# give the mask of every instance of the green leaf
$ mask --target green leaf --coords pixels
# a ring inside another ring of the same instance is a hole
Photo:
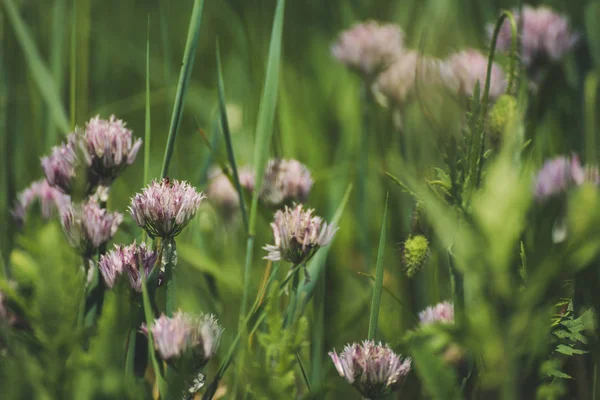
[[[375,278],[375,283],[373,288],[373,292],[370,313],[368,337],[369,340],[374,340],[376,336],[380,304],[383,284],[384,268],[383,262],[385,250],[385,244],[387,237],[386,233],[388,205],[388,195],[386,195],[386,199],[381,230],[377,258]]]
[[[411,354],[416,368],[416,372],[420,379],[425,390],[430,394],[433,399],[448,400],[464,398],[458,386],[458,379],[453,369],[448,365],[444,363],[443,359],[435,354],[430,347],[426,338],[417,338],[411,345]]]
[[[3,3],[5,7],[7,16],[13,27],[16,36],[23,51],[32,76],[52,116],[54,122],[61,131],[66,135],[70,130],[70,125],[65,111],[63,107],[59,92],[55,85],[53,77],[49,69],[44,63],[35,43],[31,33],[25,22],[21,17],[17,8],[12,0],[5,0]]]
[[[589,353],[586,351],[582,350],[573,348],[573,347],[563,344],[559,344],[556,349],[557,352],[566,355],[579,355]]]

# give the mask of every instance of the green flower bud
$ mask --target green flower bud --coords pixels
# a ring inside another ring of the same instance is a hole
[[[511,95],[505,94],[500,96],[488,114],[487,123],[487,130],[488,136],[493,147],[498,148],[503,143],[503,139],[507,132],[511,130],[511,126],[515,119],[517,114],[517,102],[515,97]]]
[[[422,235],[417,235],[411,236],[405,241],[403,248],[403,263],[408,277],[412,277],[427,261],[430,255],[429,244],[428,240]]]

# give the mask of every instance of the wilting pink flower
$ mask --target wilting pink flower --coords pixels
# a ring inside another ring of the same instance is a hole
[[[53,148],[50,155],[41,158],[41,164],[48,182],[51,186],[56,187],[65,193],[70,194],[76,172],[76,168],[79,161],[77,152],[78,142],[78,137],[76,133],[71,133],[67,138],[67,142]]]
[[[121,274],[127,273],[130,285],[136,292],[142,293],[142,272],[147,277],[153,268],[157,258],[157,254],[153,251],[148,249],[144,243],[137,245],[135,242],[128,246],[123,246],[115,245],[115,249],[108,252],[100,257],[98,267],[108,288],[113,288],[117,280]]]
[[[535,197],[538,201],[542,201],[548,198],[566,191],[569,186],[582,184],[586,180],[586,175],[590,181],[597,181],[597,169],[589,168],[587,175],[585,169],[581,165],[578,157],[575,155],[569,158],[564,156],[560,156],[545,162],[543,166],[536,176],[534,190]]]
[[[399,388],[410,371],[411,365],[411,358],[403,359],[391,350],[388,345],[377,344],[373,341],[366,340],[359,344],[355,343],[346,346],[340,356],[334,351],[328,352],[340,376],[357,389],[362,396],[371,399],[380,398]]]
[[[99,184],[107,186],[129,165],[133,163],[140,148],[142,143],[141,139],[133,140],[131,130],[127,129],[125,123],[113,115],[111,115],[109,120],[100,119],[99,116],[94,117],[87,123],[81,139],[81,144],[86,162],[90,169],[90,172]]]
[[[454,307],[452,303],[445,301],[446,302],[439,303],[434,306],[427,307],[426,309],[419,313],[419,317],[421,326],[424,326],[435,323],[454,323]]]
[[[348,67],[362,74],[369,79],[388,67],[403,53],[403,47],[404,35],[402,31],[398,26],[391,24],[383,24],[373,21],[356,24],[348,30],[342,32],[335,43],[331,46],[331,53],[336,59]]]
[[[558,61],[563,58],[565,54],[569,52],[578,41],[579,35],[573,32],[567,19],[546,6],[535,7],[523,6],[523,20],[521,60],[526,67],[531,67],[538,59],[545,59],[553,61]],[[497,42],[497,48],[502,51],[510,52],[512,45],[512,33],[510,22],[506,20],[500,30]],[[488,31],[491,39],[494,29],[494,24],[488,24]],[[518,10],[513,10],[518,26],[520,17]]]
[[[223,330],[213,315],[194,315],[179,311],[171,317],[163,315],[156,319],[150,330],[152,334],[155,348],[163,360],[176,364],[182,357],[187,355],[192,361],[193,368],[197,370],[202,368],[214,355],[218,347]],[[147,334],[148,329],[144,324],[141,331]]]
[[[415,91],[418,85],[420,87],[429,88],[433,86],[446,87],[454,91],[458,90],[458,82],[451,65],[446,62],[430,57],[421,55],[415,51],[407,51],[397,58],[397,60],[386,70],[379,75],[375,82],[373,89],[376,93],[380,93],[393,105],[401,108],[407,100]]]
[[[304,263],[310,259],[319,248],[328,245],[331,241],[338,228],[332,225],[328,225],[319,216],[312,216],[314,209],[303,210],[303,205],[298,205],[293,208],[289,208],[285,205],[285,210],[278,210],[275,214],[274,221],[271,225],[273,232],[275,245],[266,245],[263,249],[268,251],[268,255],[264,258],[273,261],[285,260],[297,265]]]
[[[85,256],[89,256],[112,238],[116,232],[123,218],[122,214],[116,212],[112,213],[100,207],[97,202],[90,200],[80,206],[75,206],[71,205],[61,216],[62,227],[70,244],[81,252]]]
[[[269,161],[265,172],[265,176],[261,192],[261,198],[267,205],[276,206],[293,201],[303,202],[307,200],[309,194],[313,183],[310,172],[303,164],[296,160],[276,159]]]
[[[464,96],[470,96],[472,95],[477,82],[479,82],[480,88],[480,97],[483,97],[487,74],[488,58],[478,51],[473,49],[469,49],[454,54],[449,57],[449,61],[460,84],[458,92]],[[489,98],[493,100],[497,98],[506,91],[507,84],[503,70],[497,63],[492,63],[489,92]]]
[[[172,180],[166,178],[159,181],[154,181],[131,199],[131,204],[128,210],[138,225],[146,230],[151,237],[172,238],[179,234],[183,229],[194,217],[202,201],[205,197],[202,192],[197,192],[195,188],[184,181]]]
[[[34,182],[27,188],[18,195],[17,203],[12,213],[16,220],[21,223],[25,221],[27,212],[32,205],[38,200],[41,208],[41,214],[44,219],[48,219],[52,214],[53,210],[57,210],[59,214],[71,204],[70,197],[54,187],[50,186],[46,180],[42,179]]]
[[[227,211],[233,211],[239,207],[239,197],[237,191],[227,176],[219,169],[216,169],[210,175],[210,181],[207,190],[207,196],[209,201],[216,206]],[[247,167],[238,168],[238,176],[240,181],[240,185],[245,189],[251,192],[254,190],[254,174],[251,168]]]

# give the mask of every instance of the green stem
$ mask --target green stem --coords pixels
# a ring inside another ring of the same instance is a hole
[[[161,176],[166,177],[173,152],[175,141],[182,117],[186,93],[188,88],[194,62],[196,49],[198,44],[204,0],[195,0],[191,16],[180,74],[176,96],[171,119],[167,144],[163,161]]]
[[[364,261],[365,268],[368,268],[369,260],[369,238],[368,187],[368,173],[370,126],[371,122],[370,117],[370,111],[371,99],[369,83],[366,80],[361,87],[360,98],[362,113],[362,128],[360,146],[358,153],[358,206],[357,208],[360,231],[360,247]]]
[[[128,337],[127,345],[126,362],[126,366],[125,368],[127,377],[130,378],[134,376],[135,364],[135,355],[137,328],[131,328]]]
[[[175,239],[168,239],[163,242],[163,249],[162,262],[165,267],[166,301],[166,305],[165,309],[167,316],[171,317],[175,311],[176,297],[176,286],[174,270],[177,262],[176,247]]]
[[[289,302],[284,323],[284,329],[290,327],[293,323],[295,319],[296,312],[297,306],[297,294],[300,281],[300,268],[293,266],[292,270],[293,271],[292,281],[292,285],[290,293]]]
[[[586,163],[590,163],[595,164],[597,161],[597,150],[596,127],[596,111],[597,101],[598,79],[596,72],[590,71],[586,77],[584,86],[585,110],[585,149]]]
[[[461,320],[464,315],[465,300],[464,293],[464,279],[461,273],[455,268],[452,253],[448,250],[448,259],[453,286],[454,307],[457,321]]]
[[[377,258],[375,280],[373,291],[370,314],[368,337],[369,340],[374,340],[376,336],[378,322],[378,318],[381,298],[384,273],[384,265],[383,263],[385,250],[387,218],[388,202],[388,195],[386,195],[386,200],[381,231]]]
[[[246,256],[244,270],[244,283],[241,308],[239,319],[240,317],[240,324],[244,319],[246,314],[247,308],[248,299],[250,283],[250,273],[253,255],[253,250],[254,236],[249,235],[247,239],[246,252]]]

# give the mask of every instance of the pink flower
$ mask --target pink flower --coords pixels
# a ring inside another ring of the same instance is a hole
[[[49,219],[55,209],[60,215],[71,203],[70,197],[59,190],[49,185],[45,179],[34,182],[27,188],[18,195],[17,203],[12,213],[16,220],[21,223],[25,221],[27,212],[32,205],[38,200],[41,208],[41,214],[44,219]]]
[[[577,155],[573,154],[571,157],[559,156],[545,162],[535,178],[534,189],[535,198],[539,201],[545,200],[553,196],[566,192],[570,186],[577,186],[587,182],[595,184],[600,184],[600,174],[597,166],[582,166]]]
[[[310,172],[304,165],[297,160],[275,159],[269,161],[265,173],[265,177],[261,191],[261,198],[267,205],[276,206],[293,201],[305,202],[307,199],[313,184]]]
[[[449,61],[460,84],[459,91],[463,96],[472,96],[476,83],[479,82],[480,88],[480,96],[483,97],[487,74],[488,58],[475,49],[469,49],[454,54],[449,57]],[[496,99],[506,91],[507,84],[504,73],[501,67],[493,62],[491,73],[489,93],[489,98],[492,100]]]
[[[41,164],[47,180],[50,185],[59,189],[64,193],[70,194],[78,163],[77,147],[78,145],[78,135],[72,132],[67,138],[67,142],[53,148],[50,155],[41,158]]]
[[[108,288],[113,288],[119,276],[124,273],[128,274],[130,286],[138,293],[142,293],[142,272],[147,277],[152,270],[157,259],[157,254],[146,247],[145,242],[138,245],[135,242],[128,246],[123,246],[115,245],[115,249],[108,252],[100,257],[98,267]]]
[[[348,67],[362,74],[369,79],[389,66],[403,53],[403,47],[404,35],[402,31],[398,26],[391,24],[383,24],[373,21],[356,24],[351,28],[341,33],[336,42],[332,45],[331,50],[332,55],[339,61]]]
[[[446,302],[439,303],[432,307],[427,307],[426,309],[419,313],[419,317],[421,326],[424,326],[435,323],[454,323],[454,307],[452,303],[445,301]]]
[[[128,210],[138,225],[146,230],[151,237],[172,238],[179,234],[183,229],[194,217],[202,201],[205,197],[202,192],[197,192],[195,188],[184,181],[172,180],[166,178],[160,181],[154,181],[139,193],[133,197]]]
[[[410,371],[411,365],[411,358],[403,359],[391,350],[388,345],[377,344],[373,341],[366,340],[359,344],[355,343],[346,346],[339,356],[334,350],[329,354],[340,376],[344,378],[359,391],[362,396],[372,399],[380,398],[399,388]]]
[[[233,211],[239,207],[239,197],[237,191],[227,176],[219,169],[216,169],[210,175],[210,181],[207,190],[207,196],[210,202],[219,208],[229,212]],[[243,167],[238,170],[238,174],[241,187],[251,192],[254,190],[254,173],[250,167]]]

